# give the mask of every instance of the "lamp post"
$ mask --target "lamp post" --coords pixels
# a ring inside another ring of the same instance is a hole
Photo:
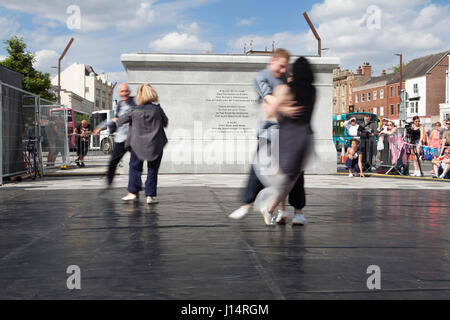
[[[320,58],[322,55],[322,49],[323,51],[321,44],[321,39],[319,35],[306,12],[304,12],[303,15],[307,22],[316,39],[318,40],[318,54]]]
[[[407,99],[407,94],[405,90],[403,90],[402,65],[402,53],[397,53],[399,54],[395,54],[395,55],[400,57],[400,66],[399,70],[400,76],[400,96],[401,102],[400,101],[399,119],[400,125],[401,127],[402,122],[406,122],[407,119],[406,110],[405,104]]]
[[[74,38],[72,37],[66,47],[62,54],[58,60],[58,104],[62,103],[61,102],[61,94],[60,96],[61,88],[60,78],[61,68],[61,62],[74,40]]]
[[[402,89],[402,55],[400,52],[399,54],[395,54],[395,55],[400,57],[400,70],[399,68],[400,76],[400,93]]]

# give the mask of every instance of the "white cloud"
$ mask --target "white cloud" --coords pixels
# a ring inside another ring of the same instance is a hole
[[[58,65],[58,61],[60,54],[53,50],[47,50],[46,49],[35,52],[35,59],[34,68],[42,72],[47,73],[54,74],[56,69],[52,68]]]
[[[258,19],[253,17],[251,18],[245,18],[238,21],[237,26],[240,27],[246,26],[250,26],[254,25],[257,20]]]
[[[87,32],[105,30],[113,28],[120,31],[125,32],[129,30],[143,29],[151,25],[172,24],[179,23],[182,14],[184,10],[203,5],[208,2],[205,0],[178,0],[167,3],[161,3],[154,0],[80,0],[75,3],[79,7],[81,14],[81,32]],[[50,0],[42,1],[37,6],[35,0],[24,0],[18,1],[0,0],[0,5],[8,9],[27,13],[33,15],[33,22],[47,27],[66,26],[69,18],[73,13],[67,13],[68,6],[74,4],[73,1]]]
[[[200,29],[198,23],[196,22],[191,23],[191,24],[186,26],[182,24],[178,24],[177,27],[181,32],[191,34],[199,34]]]
[[[212,50],[212,44],[208,42],[203,42],[199,40],[197,36],[184,33],[173,32],[168,34],[167,34],[162,38],[156,40],[149,43],[149,47],[152,51],[161,52],[173,53],[174,52],[181,52],[185,53],[192,52],[206,52]]]
[[[20,27],[19,23],[13,19],[9,19],[5,17],[0,16],[0,39],[6,39],[10,38],[11,35],[15,34]]]
[[[313,5],[312,10],[308,13],[322,40],[322,46],[331,49],[323,52],[323,56],[335,56],[341,58],[342,67],[354,69],[364,61],[369,61],[373,66],[373,71],[377,74],[383,70],[398,64],[398,58],[393,53],[402,52],[404,60],[408,61],[421,56],[450,49],[450,35],[447,30],[450,23],[450,5],[430,4],[428,0],[400,0],[393,2],[386,0],[326,0]],[[276,40],[276,47],[283,47],[295,54],[304,55],[317,55],[317,42],[311,31],[301,33],[285,32],[262,35],[255,34],[243,36],[230,40],[228,44],[230,48],[241,51],[245,42],[249,47],[250,39],[254,44],[254,49],[263,50],[265,46],[270,48],[272,41]],[[380,15],[379,28],[369,28],[367,22],[373,22],[373,12],[367,9],[371,6],[378,6]]]
[[[423,27],[434,23],[436,18],[439,18],[441,12],[439,7],[435,5],[431,4],[421,10],[417,18],[415,19],[414,24],[417,27]]]

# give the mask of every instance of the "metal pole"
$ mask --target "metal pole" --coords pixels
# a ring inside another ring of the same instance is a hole
[[[0,186],[2,186],[3,182],[3,133],[2,120],[3,106],[2,101],[3,103],[3,87],[1,81],[0,82]]]
[[[43,177],[44,175],[44,169],[42,151],[42,146],[41,127],[41,119],[40,117],[41,113],[40,102],[40,98],[38,95],[37,97],[35,97],[36,113],[38,125],[38,133],[36,138],[40,138],[37,142],[38,150],[38,155],[40,167],[39,170],[41,173]]]
[[[64,140],[64,151],[66,156],[65,157],[65,162],[63,157],[63,165],[69,167],[70,163],[71,163],[70,158],[70,144],[72,136],[72,134],[69,139],[68,132],[68,122],[67,124],[68,116],[68,110],[67,106],[61,106],[59,107],[63,107],[64,113],[64,121],[65,131],[64,135],[65,139]],[[72,120],[75,121],[75,119]]]
[[[61,102],[61,98],[60,94],[61,88],[60,78],[61,68],[61,62],[68,50],[74,40],[74,38],[72,37],[62,54],[58,60],[58,101],[59,105]]]
[[[303,15],[307,22],[316,39],[318,40],[318,54],[320,58],[321,56],[322,49],[321,44],[321,39],[314,26],[308,16],[306,12],[304,12]]]
[[[402,54],[399,54],[400,58],[400,93],[402,89]]]

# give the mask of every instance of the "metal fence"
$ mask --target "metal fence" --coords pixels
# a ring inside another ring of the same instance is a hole
[[[61,165],[68,164],[69,158],[67,127],[67,112],[64,112],[57,117],[52,117],[51,110],[53,108],[63,107],[62,105],[46,100],[37,95],[0,81],[0,178],[0,184],[3,183],[3,179],[14,176],[26,174],[30,163],[27,153],[27,146],[30,140],[35,140],[36,152],[39,165],[38,170],[44,175],[47,168],[51,165]],[[57,155],[53,161],[52,157],[52,153]],[[51,162],[47,161],[50,155]]]

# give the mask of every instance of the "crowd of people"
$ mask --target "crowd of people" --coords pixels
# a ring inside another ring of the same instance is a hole
[[[418,116],[413,117],[413,121],[405,126],[404,130],[400,130],[393,121],[385,118],[381,121],[380,126],[377,128],[375,123],[370,120],[370,115],[365,115],[363,124],[358,124],[356,118],[352,118],[344,122],[344,126],[349,134],[352,138],[351,146],[347,149],[345,156],[345,164],[350,176],[354,176],[357,171],[361,177],[365,177],[364,172],[377,170],[372,162],[376,152],[375,160],[379,166],[384,165],[390,166],[400,173],[404,174],[408,174],[408,156],[412,163],[415,171],[409,175],[419,177],[423,176],[423,171],[420,164],[421,160],[428,160],[432,162],[433,167],[432,178],[450,179],[450,162],[448,157],[448,153],[450,149],[450,119],[445,120],[445,128],[443,128],[440,122],[434,123],[431,129],[426,132]]]

